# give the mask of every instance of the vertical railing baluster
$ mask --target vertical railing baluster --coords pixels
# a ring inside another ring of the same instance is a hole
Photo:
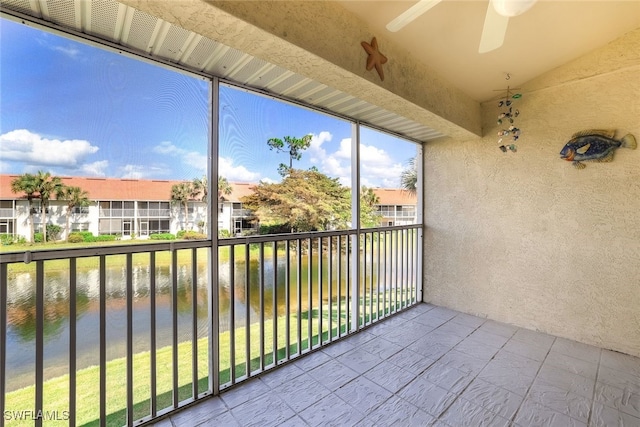
[[[69,421],[69,427],[76,427],[76,367],[77,331],[76,327],[77,321],[77,258],[70,258],[69,261]],[[4,299],[0,298],[0,301],[5,301]]]
[[[126,424],[130,427],[133,425],[133,404],[134,400],[133,391],[133,296],[132,273],[132,253],[126,254],[126,279],[125,283],[126,289],[126,373]]]
[[[44,261],[36,261],[36,322],[35,365],[36,369],[35,376],[35,402],[34,409],[36,413],[42,413],[43,409],[44,355]],[[42,426],[43,419],[39,416],[35,421],[35,426]]]
[[[346,273],[345,312],[345,318],[346,322],[345,327],[345,335],[349,333],[351,329],[351,309],[352,305],[351,300],[351,282],[352,278],[351,255],[351,248],[352,236],[347,235],[345,239],[346,249]]]
[[[297,238],[297,264],[296,268],[297,272],[296,276],[297,280],[297,354],[298,356],[302,354],[302,287],[302,240]]]
[[[323,341],[323,238],[319,236],[318,241],[318,284],[317,282],[318,290],[318,346],[322,345]]]
[[[259,367],[260,371],[264,371],[265,365],[264,355],[265,351],[265,308],[264,299],[265,277],[264,242],[260,242],[259,251],[259,336],[260,334],[259,340],[260,344],[259,348],[260,352],[259,357]]]
[[[414,267],[415,263],[414,254],[414,247],[415,229],[411,229],[409,234],[410,238],[410,265],[409,274],[410,272],[411,294],[410,298],[412,304],[415,303],[415,286]]]
[[[361,312],[360,325],[362,326],[366,324],[367,314],[367,261],[367,233],[363,233],[360,235],[363,241],[362,246],[362,262],[360,286],[360,292],[359,298],[361,298]]]
[[[285,352],[285,356],[286,360],[290,360],[290,315],[291,317],[290,308],[290,240],[287,239],[285,243],[285,322],[286,338],[285,343],[286,347]]]
[[[399,234],[398,230],[394,230],[395,238],[395,251],[393,252],[394,260],[394,267],[393,271],[394,275],[394,293],[395,303],[393,309],[394,312],[396,312],[398,307],[399,302],[398,287],[399,282],[398,281],[398,274],[400,267],[398,262],[399,258],[398,253],[400,250]]]
[[[251,357],[250,346],[251,342],[250,337],[250,276],[250,244],[245,242],[245,356],[246,370],[245,374],[248,379],[251,375]]]
[[[376,232],[377,240],[377,248],[376,253],[377,263],[376,272],[377,276],[376,285],[376,308],[377,318],[379,321],[380,315],[380,282],[381,276],[380,278],[381,272],[380,258],[381,244],[381,236],[380,231]]]
[[[400,281],[400,295],[401,299],[400,303],[400,307],[403,308],[406,306],[405,283],[404,279],[405,275],[405,266],[404,261],[405,257],[404,255],[405,251],[405,247],[404,236],[405,230],[399,230],[399,235],[400,243],[399,245],[400,249],[399,253],[400,261],[399,271]]]
[[[337,336],[340,337],[342,336],[342,321],[341,317],[342,313],[342,284],[341,286],[342,278],[342,236],[341,235],[337,236],[337,245],[337,299]]]
[[[236,381],[236,345],[235,322],[235,245],[229,245],[229,295],[230,303],[229,314],[230,320],[229,324],[230,344],[230,358],[229,367],[230,383],[233,385]]]
[[[308,319],[307,324],[308,328],[308,345],[307,350],[311,350],[313,348],[312,319],[313,308],[312,295],[313,267],[312,269],[313,262],[312,255],[313,251],[312,238],[308,238],[308,272],[307,276],[308,294]]]
[[[277,319],[278,315],[277,304],[277,289],[278,285],[277,276],[278,265],[277,261],[277,240],[272,243],[273,247],[273,290],[272,294],[273,314],[273,337],[272,341],[273,349],[273,366],[277,366],[278,362],[278,342],[277,338],[278,330],[278,324]]]
[[[4,427],[5,419],[4,415],[6,407],[5,399],[6,385],[6,354],[7,332],[7,315],[8,293],[8,265],[3,262],[0,266],[0,416],[0,427]]]
[[[157,417],[157,401],[156,397],[157,393],[157,389],[156,344],[156,252],[152,251],[150,254],[150,261],[149,266],[150,270],[149,274],[150,280],[150,409],[152,418]]]
[[[384,316],[386,317],[388,314],[388,297],[387,299],[388,293],[389,284],[388,275],[388,244],[389,246],[388,232],[386,229],[384,232],[384,244],[383,248],[384,254],[384,263],[383,267],[384,273],[384,291],[383,298]]]
[[[193,400],[197,399],[199,393],[198,382],[198,315],[197,317],[198,301],[197,295],[198,287],[198,273],[197,248],[192,248],[192,390]]]
[[[332,318],[333,314],[332,303],[333,281],[333,253],[332,249],[333,241],[333,237],[329,235],[328,240],[328,293],[327,297],[328,301],[328,341],[331,342],[333,338],[333,330],[332,332],[333,325]]]
[[[100,266],[99,277],[99,292],[100,320],[99,324],[100,344],[100,350],[99,363],[100,367],[99,380],[99,397],[100,401],[99,418],[99,422],[100,426],[106,426],[106,255],[100,255],[99,262]]]
[[[171,299],[172,319],[172,398],[173,408],[177,408],[179,405],[179,385],[178,354],[178,272],[178,251],[173,248],[171,249],[172,261]]]
[[[374,268],[374,237],[373,232],[369,233],[370,240],[370,248],[369,271],[369,325],[374,321],[373,304],[373,286],[374,274],[373,276]]]

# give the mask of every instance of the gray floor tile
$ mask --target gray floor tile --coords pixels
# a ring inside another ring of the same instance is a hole
[[[598,373],[597,380],[604,383],[627,391],[633,393],[640,394],[640,378],[633,375],[629,372],[609,368],[601,365],[599,368]]]
[[[411,321],[417,322],[421,324],[426,328],[434,329],[445,323],[449,319],[444,319],[440,317],[434,315],[428,312],[416,317]]]
[[[555,340],[555,337],[541,332],[533,331],[523,328],[519,328],[513,336],[513,339],[536,345],[542,347],[550,348]]]
[[[358,346],[363,344],[378,336],[372,333],[368,332],[368,330],[364,330],[357,333],[352,336],[343,339],[343,341],[353,345],[354,346]]]
[[[593,397],[595,383],[594,379],[587,378],[550,365],[543,365],[537,377],[536,382],[540,381],[556,387],[566,391],[578,394],[584,397],[591,398]]]
[[[508,427],[509,421],[488,410],[469,401],[462,399],[457,399],[439,419],[452,426],[467,427]]]
[[[417,353],[422,355],[427,358],[435,360],[440,358],[446,353],[454,346],[435,343],[433,341],[431,338],[421,338],[408,346],[408,350],[409,349]]]
[[[372,354],[382,359],[386,359],[390,357],[404,348],[404,347],[393,343],[387,340],[382,337],[377,337],[374,339],[369,341],[364,344],[359,346],[359,349],[363,350]]]
[[[602,350],[601,359],[601,365],[614,370],[625,372],[636,377],[640,377],[640,358],[632,356],[609,350]]]
[[[488,364],[478,375],[479,378],[492,384],[524,397],[531,386],[535,377],[521,374],[518,368],[510,368],[503,365],[495,364]]]
[[[526,399],[521,406],[514,420],[515,425],[522,427],[586,427],[587,424],[561,413],[548,408],[541,404],[530,399]]]
[[[553,386],[542,382],[536,382],[529,391],[528,398],[541,404],[546,407],[574,418],[586,424],[588,420],[592,401],[591,399],[579,395]]]
[[[365,377],[386,389],[392,393],[395,393],[405,386],[415,378],[415,374],[397,366],[390,362],[386,361],[382,361],[381,363],[364,374]]]
[[[550,352],[563,354],[593,363],[599,363],[601,349],[593,346],[562,338],[557,338],[551,348]]]
[[[640,426],[640,418],[637,418],[611,407],[599,404],[594,404],[591,418],[589,423],[589,427],[636,427]]]
[[[419,376],[397,394],[401,398],[406,400],[420,409],[435,417],[439,417],[453,402],[457,396]]]
[[[543,363],[508,351],[502,348],[495,356],[494,359],[489,362],[489,365],[495,365],[502,366],[506,368],[517,368],[521,374],[528,376],[535,376],[538,372],[542,364]]]
[[[549,347],[545,346],[539,346],[535,344],[525,342],[513,339],[511,339],[504,345],[503,349],[512,353],[532,359],[540,362],[544,360],[547,355],[549,351]]]
[[[220,397],[211,397],[191,406],[186,410],[177,413],[171,416],[171,420],[176,426],[185,425],[197,425],[211,418],[223,413],[228,412],[228,408]]]
[[[423,372],[436,361],[414,351],[406,348],[390,357],[387,361],[416,375]]]
[[[598,368],[597,364],[579,359],[574,357],[558,353],[550,353],[543,363],[560,368],[570,372],[576,374],[590,378],[595,379]]]
[[[360,375],[360,374],[343,364],[337,360],[333,359],[309,371],[308,374],[331,391],[334,391]]]
[[[293,363],[289,363],[274,370],[260,377],[261,381],[269,387],[274,388],[298,376],[302,375],[305,371],[300,368],[297,364]]]
[[[362,376],[361,376],[337,390],[335,394],[358,411],[367,414],[392,396],[392,393],[377,384]]]
[[[600,382],[596,382],[594,399],[596,403],[599,403],[619,410],[632,416],[640,418],[640,394],[635,393],[605,384]]]
[[[485,328],[486,323],[479,328],[475,331],[467,338],[486,345],[499,348],[503,347],[510,338],[506,336],[492,332],[493,329]]]
[[[468,314],[463,313],[459,313],[453,318],[449,321],[456,323],[477,328],[481,326],[482,324],[486,322],[486,319]]]
[[[356,343],[348,339],[346,340],[342,340],[327,346],[320,351],[324,352],[324,353],[331,357],[336,357],[349,351],[353,349],[357,346]],[[375,336],[372,334],[367,333],[366,337],[371,336]]]
[[[447,321],[460,314],[460,312],[443,307],[435,307],[427,313],[435,317],[438,317]]]
[[[464,390],[474,378],[473,375],[444,364],[437,362],[419,376],[447,390],[448,390],[452,393],[458,394]]]
[[[493,412],[507,419],[511,419],[523,401],[524,397],[494,385],[481,379],[476,378],[459,397],[468,400]]]
[[[221,393],[220,397],[229,408],[233,408],[252,399],[263,395],[269,393],[270,388],[258,378],[254,378],[223,393]]]
[[[275,393],[272,392],[257,398],[252,399],[232,409],[231,413],[235,419],[240,425],[248,427],[255,427],[277,426],[295,415],[289,406]]]
[[[232,427],[241,427],[241,424],[232,416],[231,412],[228,411],[218,415],[211,415],[207,420],[200,424],[188,424],[190,423],[182,424],[176,423],[176,426],[184,426],[211,427],[227,426]]]
[[[350,368],[361,374],[372,368],[381,362],[381,358],[361,348],[355,348],[355,349],[337,357],[336,359]]]
[[[500,347],[492,346],[480,341],[480,340],[469,337],[465,339],[455,346],[455,350],[462,352],[487,361],[494,357],[495,354],[499,351]]]
[[[329,394],[311,406],[299,413],[299,416],[310,426],[344,426],[355,425],[364,418],[365,414],[356,410],[351,406],[334,394]]]
[[[379,427],[388,426],[399,426],[428,425],[436,419],[425,412],[420,410],[415,406],[407,401],[398,397],[393,396],[384,402],[377,408],[366,416],[366,425],[370,426],[374,425]]]
[[[488,332],[493,334],[502,336],[506,338],[511,338],[518,329],[518,327],[511,325],[491,320],[487,320],[484,324],[480,326],[479,331]]]
[[[302,419],[299,415],[295,415],[282,423],[277,427],[306,427],[310,425]],[[217,427],[227,427],[223,424],[218,424]]]
[[[271,393],[278,395],[295,411],[299,412],[315,403],[330,393],[330,390],[317,381],[308,374],[303,374],[273,389]]]
[[[477,374],[485,367],[488,362],[486,360],[477,358],[471,355],[453,349],[440,358],[438,362],[452,367],[464,372],[471,374]]]
[[[301,369],[305,371],[312,369],[322,364],[331,359],[331,356],[322,351],[316,351],[312,353],[304,355],[294,360],[294,363]]]
[[[473,331],[477,329],[476,327],[452,322],[454,321],[450,321],[446,323],[435,329],[435,331],[442,333],[455,335],[463,339],[470,335]]]

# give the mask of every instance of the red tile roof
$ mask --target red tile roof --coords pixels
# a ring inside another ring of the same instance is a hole
[[[165,201],[170,199],[171,187],[181,181],[130,179],[71,177],[60,177],[64,184],[70,186],[77,186],[88,192],[91,200],[132,200]],[[381,205],[416,205],[416,196],[406,191],[398,189],[385,189],[379,188],[373,190],[378,197]],[[226,201],[238,201],[244,196],[251,195],[255,183],[230,183],[232,187],[232,194],[223,196]],[[0,174],[0,199],[14,199],[24,198],[23,194],[12,194],[10,185],[12,180],[19,176],[13,175]]]

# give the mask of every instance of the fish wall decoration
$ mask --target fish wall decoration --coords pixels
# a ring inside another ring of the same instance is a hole
[[[573,166],[579,169],[583,169],[587,166],[582,163],[583,161],[610,162],[613,160],[613,155],[615,150],[620,147],[636,149],[637,145],[635,137],[631,134],[627,134],[623,137],[619,139],[615,138],[616,130],[603,130],[585,130],[574,134],[569,142],[568,141],[560,153],[562,159],[573,162]]]

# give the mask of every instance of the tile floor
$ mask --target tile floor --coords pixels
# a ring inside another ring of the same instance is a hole
[[[640,359],[611,351],[426,304],[421,304],[350,337],[204,401],[157,423],[157,427],[182,426],[448,426],[503,426],[522,427],[537,426],[578,427],[583,426],[640,427]]]

